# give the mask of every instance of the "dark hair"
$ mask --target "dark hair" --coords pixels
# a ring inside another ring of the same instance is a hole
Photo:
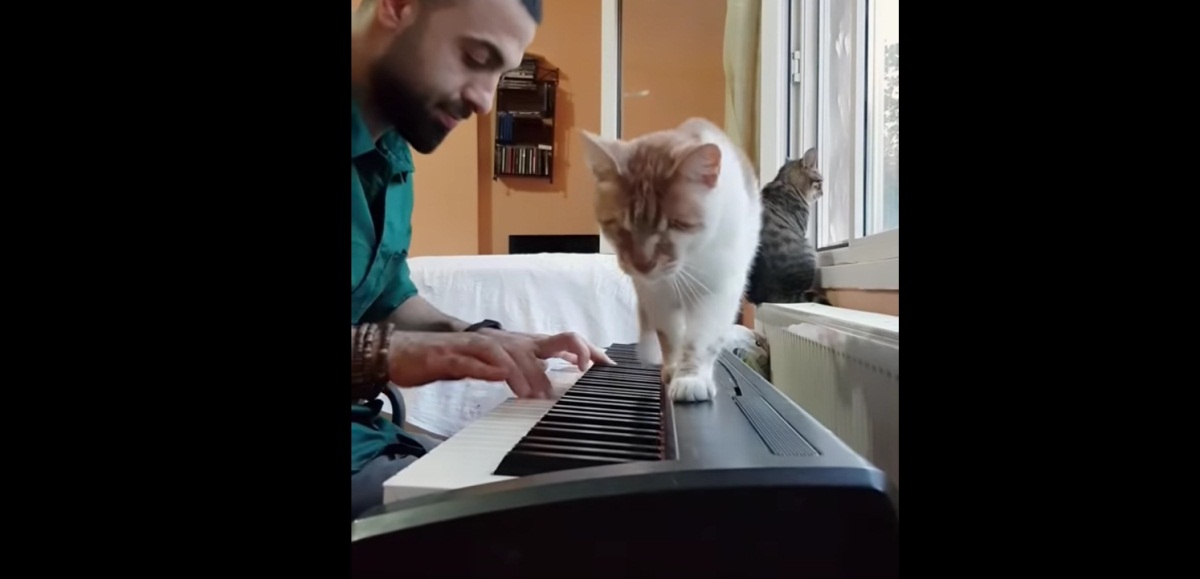
[[[541,0],[520,0],[522,4],[536,23],[540,24],[542,19],[542,4]]]

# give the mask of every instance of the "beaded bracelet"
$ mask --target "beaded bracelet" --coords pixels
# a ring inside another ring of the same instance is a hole
[[[391,336],[395,325],[389,323],[382,329],[378,324],[368,323],[352,328],[351,355],[351,393],[352,401],[373,399],[379,395],[389,382],[388,356]]]

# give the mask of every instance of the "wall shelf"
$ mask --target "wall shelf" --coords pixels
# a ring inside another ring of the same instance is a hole
[[[519,67],[502,75],[497,88],[493,174],[494,180],[504,177],[543,179],[553,182],[556,147],[555,136],[555,115],[559,75],[558,69],[545,66],[537,57],[526,55]]]

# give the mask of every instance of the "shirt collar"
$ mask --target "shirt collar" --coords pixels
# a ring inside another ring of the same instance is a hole
[[[352,159],[377,149],[393,166],[397,171],[410,172],[414,170],[409,144],[394,130],[389,130],[382,135],[377,143],[373,140],[357,103],[352,96],[351,119],[350,125],[351,137],[351,155]]]

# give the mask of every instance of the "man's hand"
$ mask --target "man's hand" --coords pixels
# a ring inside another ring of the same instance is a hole
[[[531,349],[539,359],[560,358],[574,364],[582,371],[586,371],[592,363],[607,365],[617,365],[603,351],[591,344],[581,336],[573,332],[560,333],[552,336],[503,331],[490,329],[484,329],[479,332],[502,342],[507,351],[509,347],[527,349]]]
[[[542,360],[555,357],[564,359],[586,372],[590,362],[615,365],[605,354],[574,333],[565,333],[549,336],[508,332],[487,329],[477,332],[394,332],[389,352],[389,379],[400,387],[418,386],[441,380],[475,379],[489,381],[505,381],[517,397],[549,397],[552,387]]]
[[[392,334],[389,352],[389,379],[398,386],[407,387],[418,386],[441,380],[475,379],[489,381],[505,381],[518,397],[536,396],[549,391],[549,382],[544,373],[539,371],[540,382],[531,385],[528,377],[530,360],[519,351],[516,359],[495,339],[476,333],[444,332],[396,332]]]

